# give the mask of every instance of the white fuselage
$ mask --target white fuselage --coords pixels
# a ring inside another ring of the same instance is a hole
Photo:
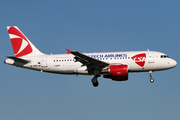
[[[170,58],[163,53],[159,52],[151,51],[135,51],[131,52],[116,52],[96,53],[83,53],[86,55],[95,59],[109,63],[111,65],[117,65],[124,64],[128,65],[128,72],[139,72],[156,71],[169,69],[175,67],[177,63],[176,61]],[[81,66],[83,65],[79,62],[75,62],[74,55],[70,54],[56,54],[54,55],[49,55],[31,56],[27,56],[29,57],[23,56],[22,58],[30,61],[29,63],[25,64],[14,62],[15,61],[11,59],[7,59],[6,58],[5,63],[16,66],[30,69],[37,70],[45,72],[48,72],[60,74],[80,74],[89,75],[88,71],[86,69],[88,68],[85,66]]]

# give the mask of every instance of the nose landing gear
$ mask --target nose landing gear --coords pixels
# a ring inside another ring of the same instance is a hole
[[[150,82],[153,83],[154,81],[153,77],[152,79],[153,74],[152,76],[152,71],[149,71],[150,78]]]

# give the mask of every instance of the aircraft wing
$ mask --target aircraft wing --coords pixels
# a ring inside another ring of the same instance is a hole
[[[71,51],[67,49],[66,50],[68,51],[68,55],[70,53],[74,55],[76,57],[74,57],[76,61],[74,62],[79,62],[83,64],[82,66],[87,66],[87,70],[90,71],[88,70],[101,69],[109,65],[109,63],[98,60],[90,57],[84,54],[80,53],[76,51]]]

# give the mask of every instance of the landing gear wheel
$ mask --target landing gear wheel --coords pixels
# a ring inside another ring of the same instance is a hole
[[[153,83],[154,81],[153,77],[152,79],[153,74],[152,76],[152,71],[149,71],[150,78],[150,82]]]
[[[91,80],[94,87],[97,87],[99,85],[98,81],[96,77],[93,77],[95,78],[91,78],[93,79]]]
[[[153,77],[152,79],[151,77],[150,82],[153,83],[154,81]]]

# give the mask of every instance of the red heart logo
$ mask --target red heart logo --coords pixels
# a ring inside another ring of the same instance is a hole
[[[145,61],[146,55],[145,53],[140,53],[142,54],[138,54],[132,57],[132,60],[134,60],[136,64],[137,64],[142,67],[145,65]]]

